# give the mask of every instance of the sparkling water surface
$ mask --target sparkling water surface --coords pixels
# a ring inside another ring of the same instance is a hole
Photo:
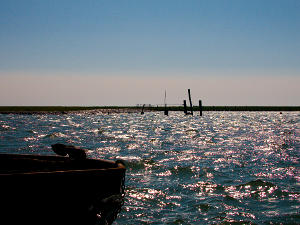
[[[171,112],[169,116],[154,112],[141,115],[135,113],[105,114],[92,114],[86,113],[58,115],[44,114],[38,115],[0,114],[0,151],[12,153],[53,154],[50,145],[56,143],[63,143],[87,148],[89,157],[115,160],[122,159],[127,163],[126,184],[126,197],[124,206],[114,224],[279,224],[300,224],[300,150],[299,146],[300,136],[300,112],[237,112],[205,112],[204,116],[186,116],[178,112]]]

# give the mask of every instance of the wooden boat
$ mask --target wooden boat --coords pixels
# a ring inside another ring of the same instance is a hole
[[[53,150],[62,156],[23,155],[11,154],[0,154],[0,215],[1,221],[8,221],[0,224],[51,224],[55,225],[62,224],[66,225],[71,224],[79,224],[83,225],[96,224],[110,224],[114,221],[124,202],[124,193],[125,167],[123,162],[119,161],[115,162],[111,161],[94,159],[86,159],[85,154],[80,150],[71,146],[60,145],[58,149],[54,144]]]

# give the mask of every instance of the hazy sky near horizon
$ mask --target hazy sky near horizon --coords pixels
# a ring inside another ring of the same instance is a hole
[[[25,0],[0,0],[0,105],[114,105],[157,104],[163,103],[164,91],[167,90],[167,101],[171,104],[181,104],[186,97],[186,89],[191,87],[194,100],[202,99],[205,105],[300,105],[300,0],[117,0]]]

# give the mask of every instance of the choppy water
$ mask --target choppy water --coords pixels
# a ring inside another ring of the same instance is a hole
[[[262,224],[300,224],[300,150],[299,146],[300,136],[300,113],[256,112],[206,112],[203,118],[187,116],[175,112],[166,117],[162,113],[130,114],[79,114],[57,115],[0,115],[0,152],[52,154],[50,145],[57,142],[75,145],[90,149],[89,158],[122,159],[127,162],[126,187],[126,199],[124,207],[115,224],[230,224],[236,222]]]

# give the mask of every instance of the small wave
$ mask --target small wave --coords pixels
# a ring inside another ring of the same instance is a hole
[[[48,138],[52,139],[57,138],[66,137],[68,136],[64,134],[59,132],[56,132],[49,134],[45,136],[44,137],[44,138]]]
[[[126,142],[127,141],[135,139],[134,138],[134,136],[126,134],[122,134],[115,136],[116,139],[120,141]]]
[[[130,170],[138,170],[145,169],[145,164],[141,161],[127,161],[126,164],[127,169]]]
[[[37,132],[33,130],[28,130],[25,132],[32,134],[37,134]]]
[[[184,177],[188,175],[194,175],[194,173],[192,169],[192,166],[188,166],[184,167],[180,166],[176,166],[170,169],[170,170],[172,174],[176,175],[181,177],[182,176]]]
[[[204,204],[199,204],[197,207],[202,214],[204,212],[205,213],[211,210],[212,209],[216,208],[215,207],[209,204],[203,203]]]
[[[270,221],[265,221],[265,224],[291,224],[297,225],[295,224],[300,224],[300,214],[298,213],[294,213],[296,214],[286,214],[277,216],[273,216],[273,217],[268,220]]]
[[[89,131],[90,133],[99,134],[103,134],[104,133],[104,129],[100,128],[96,128],[98,129],[93,129]]]
[[[256,179],[258,180],[251,181],[245,184],[238,185],[237,187],[242,188],[240,187],[250,186],[254,188],[261,187],[259,186],[271,187],[275,187],[277,186],[273,184],[273,183],[261,180],[262,179]]]
[[[106,141],[122,142],[126,142],[124,143],[131,141],[135,139],[135,137],[131,135],[127,134],[116,134],[118,135],[111,133],[107,132],[100,129],[100,130],[96,131],[98,130],[91,131],[99,134],[99,138],[100,138]]]
[[[193,128],[188,128],[190,129],[185,130],[185,133],[188,135],[194,135],[199,133],[199,131],[198,130]]]
[[[8,125],[3,124],[5,125],[0,125],[0,131],[6,131],[10,130],[14,130],[17,129],[12,127]]]
[[[133,170],[137,170],[144,169],[145,167],[145,165],[143,161],[140,157],[134,156],[124,156],[117,159],[120,159],[125,162],[127,170],[131,171]]]
[[[251,181],[247,183],[235,186],[232,186],[226,187],[225,191],[230,194],[229,195],[229,196],[236,199],[251,198],[257,199],[272,198],[277,198],[290,197],[288,198],[300,197],[299,193],[290,192],[286,190],[282,190],[276,185],[270,182],[264,181],[260,179],[257,180]]]
[[[183,185],[183,187],[191,190],[197,192],[199,196],[203,196],[210,195],[217,193],[222,192],[224,191],[224,187],[221,185],[211,182],[200,181],[194,184],[191,184]]]
[[[133,158],[133,159],[126,160],[126,167],[130,170],[142,170],[149,169],[151,168],[152,170],[158,168],[159,168],[159,166],[157,162],[150,158],[144,159]],[[124,159],[123,157],[122,159]]]

